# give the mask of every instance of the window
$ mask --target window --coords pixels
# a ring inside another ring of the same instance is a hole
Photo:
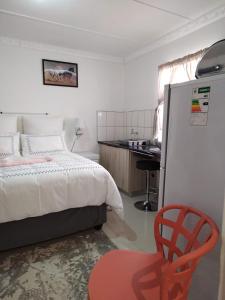
[[[173,84],[187,81],[195,79],[195,73],[197,66],[198,62],[199,62],[203,55],[205,50],[201,50],[196,53],[192,54],[165,64],[159,66],[158,79],[158,86],[159,104],[156,110],[155,116],[154,133],[154,140],[157,144],[162,142],[162,137],[163,115],[163,108],[164,90],[164,86],[168,84]]]

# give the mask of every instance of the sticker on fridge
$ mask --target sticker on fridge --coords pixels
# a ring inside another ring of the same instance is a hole
[[[191,103],[191,125],[196,126],[205,126],[207,125],[208,117],[209,101],[210,97],[210,89],[212,89],[208,86],[203,86],[205,87],[197,87],[193,89]]]

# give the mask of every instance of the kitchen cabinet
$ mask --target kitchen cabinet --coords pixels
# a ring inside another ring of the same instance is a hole
[[[138,194],[145,193],[146,189],[146,177],[145,172],[140,170],[136,169],[136,161],[141,159],[129,150],[127,149],[100,144],[100,164],[109,171],[116,183],[119,189],[128,194],[132,196]]]

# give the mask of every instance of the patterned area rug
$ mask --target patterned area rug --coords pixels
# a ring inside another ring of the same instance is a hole
[[[103,254],[112,249],[116,248],[102,231],[90,230],[52,241],[41,243],[37,245],[22,248],[5,252],[0,254],[0,299],[37,300],[60,300],[64,299],[87,300],[87,284],[90,272],[95,263]]]

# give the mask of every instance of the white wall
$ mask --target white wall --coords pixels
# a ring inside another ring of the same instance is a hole
[[[157,104],[157,88],[158,66],[161,64],[197,51],[208,46],[217,41],[225,38],[225,18],[224,18],[182,38],[152,51],[147,54],[128,62],[125,67],[125,109],[129,110],[136,109],[153,109]]]
[[[123,110],[124,71],[124,67],[122,63],[79,57],[73,54],[56,51],[46,51],[46,44],[44,49],[34,49],[27,47],[22,47],[16,42],[11,44],[0,41],[0,111],[19,112],[47,112],[55,115],[59,114],[68,117],[78,117],[84,120],[87,127],[84,134],[76,145],[76,150],[88,150],[97,151],[96,134],[96,110]],[[66,61],[78,63],[79,81],[79,87],[77,88],[46,86],[42,84],[42,58]]]
[[[125,65],[121,62],[109,61],[87,57],[73,53],[48,50],[48,44],[43,47],[25,47],[16,42],[6,43],[0,39],[0,111],[5,111],[48,112],[51,114],[61,114],[67,117],[78,117],[84,120],[86,127],[85,133],[76,145],[76,150],[80,151],[84,150],[97,151],[96,134],[96,110],[115,110],[120,111],[148,109],[154,109],[157,103],[157,85],[158,65],[196,51],[210,45],[214,42],[225,37],[225,19],[220,20],[169,44],[154,50],[149,53],[129,62]],[[66,61],[77,62],[79,67],[79,88],[58,87],[46,86],[42,85],[42,73],[41,58]]]

